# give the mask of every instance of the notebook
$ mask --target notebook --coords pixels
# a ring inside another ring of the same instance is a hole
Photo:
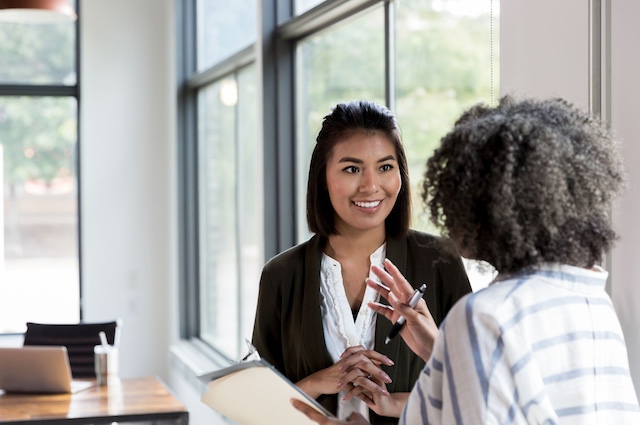
[[[6,392],[39,393],[75,393],[96,384],[91,381],[81,381],[72,379],[71,371],[66,346],[24,346],[22,347],[0,347],[0,388]]]
[[[295,398],[308,404],[327,417],[334,416],[295,385],[265,360],[243,361],[226,368],[198,376],[201,381],[207,383],[207,391],[201,396],[201,401],[219,413],[240,425],[311,425],[315,423],[293,407],[290,400]]]

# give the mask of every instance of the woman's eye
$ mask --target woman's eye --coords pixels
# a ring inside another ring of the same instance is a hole
[[[357,173],[359,171],[358,167],[354,166],[350,166],[346,167],[342,170],[348,173]]]
[[[380,167],[381,171],[389,171],[393,169],[394,167],[390,164],[385,164]]]

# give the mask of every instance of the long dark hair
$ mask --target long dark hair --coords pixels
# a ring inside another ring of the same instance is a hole
[[[394,207],[385,221],[387,235],[391,237],[400,237],[406,235],[410,226],[411,214],[411,200],[408,168],[404,149],[401,138],[401,132],[395,116],[388,108],[366,100],[358,100],[336,105],[329,114],[324,117],[322,127],[316,139],[316,144],[311,157],[308,181],[306,209],[308,226],[310,231],[326,237],[333,234],[337,234],[334,221],[334,211],[328,193],[326,179],[326,167],[335,145],[355,132],[361,131],[367,133],[381,132],[394,144],[401,178],[401,188]]]

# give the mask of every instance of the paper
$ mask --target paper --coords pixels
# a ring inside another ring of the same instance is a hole
[[[295,425],[316,424],[291,405],[290,399],[295,398],[308,404],[327,416],[332,415],[264,360],[257,360],[248,362],[242,362],[221,370],[199,376],[200,379],[207,383],[208,388],[201,398],[202,402],[226,417],[242,425]]]

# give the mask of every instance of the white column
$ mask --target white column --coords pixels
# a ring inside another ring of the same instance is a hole
[[[640,278],[637,265],[640,254],[640,227],[637,220],[640,215],[640,139],[640,121],[637,116],[640,109],[640,59],[637,48],[637,40],[640,40],[640,28],[636,22],[640,12],[640,3],[636,0],[611,0],[611,104],[612,126],[621,141],[628,179],[628,186],[619,203],[614,210],[613,223],[621,237],[612,252],[611,271],[611,293],[614,304],[622,325],[627,345],[632,376],[636,387],[636,392],[640,397]]]

